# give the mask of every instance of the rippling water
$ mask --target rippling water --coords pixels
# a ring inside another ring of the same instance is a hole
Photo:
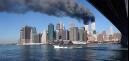
[[[51,46],[53,45],[44,45],[30,46],[26,46],[10,45],[0,45],[0,61],[128,61],[128,49],[122,48],[121,48],[119,44],[91,44],[89,45],[85,48],[81,48],[65,49],[56,49]]]

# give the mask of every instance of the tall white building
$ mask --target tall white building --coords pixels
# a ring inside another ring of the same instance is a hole
[[[64,25],[60,20],[60,29],[64,30],[62,29],[64,29]]]
[[[95,34],[96,32],[96,26],[95,22],[92,22],[91,24],[91,28],[92,34]]]
[[[66,32],[63,22],[60,21],[57,25],[56,23],[56,40],[57,40],[61,39],[66,40]]]
[[[46,44],[47,44],[47,32],[48,31],[44,30],[41,38],[41,43]]]
[[[108,33],[109,35],[113,35],[113,27],[111,25],[109,28],[109,32]]]
[[[38,40],[34,37],[37,35],[36,29],[37,28],[33,27],[32,26],[31,33],[30,43],[34,43],[34,42]]]

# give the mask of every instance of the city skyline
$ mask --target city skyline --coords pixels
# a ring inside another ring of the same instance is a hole
[[[37,32],[35,27],[29,26],[27,25],[22,27],[20,31],[20,38],[18,44],[21,45],[36,44],[34,43],[39,44],[61,44],[59,43],[64,44],[70,44],[68,43],[72,44],[70,43],[75,44],[84,44],[91,43],[110,42],[114,42],[119,43],[119,42],[121,38],[121,33],[117,32],[113,32],[112,27],[112,26],[107,30],[100,33],[96,33],[95,22],[91,23],[85,27],[86,26],[80,27],[75,26],[75,24],[73,23],[69,24],[69,28],[67,29],[65,29],[64,23],[60,22],[59,21],[56,25],[50,24],[52,23],[48,24],[47,30],[42,30],[45,32],[39,33],[41,32]]]
[[[58,22],[60,21],[64,22],[65,26],[66,24],[66,29],[69,26],[68,23],[72,22],[72,21],[76,23],[79,27],[83,26],[83,22],[81,20],[80,23],[77,19],[68,17],[62,17],[48,16],[48,15],[35,12],[28,12],[24,14],[18,14],[12,13],[0,12],[0,19],[1,19],[0,23],[0,27],[1,29],[0,34],[3,34],[1,35],[0,36],[0,41],[8,41],[12,40],[13,41],[17,41],[19,38],[19,28],[20,28],[24,25],[29,25],[35,27],[36,27],[38,32],[43,32],[43,29],[48,29],[46,28],[49,23],[53,23],[54,25]],[[84,0],[79,0],[79,3],[81,3],[92,12],[93,12],[94,16],[95,14],[96,22],[96,31],[98,32],[102,32],[100,31],[107,30],[112,24],[107,20],[109,19],[107,19],[93,7],[87,2],[84,2]],[[118,31],[113,25],[113,29],[116,31],[114,32],[118,32]]]

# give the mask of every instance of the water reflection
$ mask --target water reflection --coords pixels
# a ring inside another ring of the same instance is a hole
[[[20,61],[29,61],[32,53],[31,52],[31,46],[21,46],[21,55],[20,53],[21,56]]]
[[[4,45],[6,46],[0,46],[0,48],[3,48],[0,51],[0,61],[128,61],[128,50],[123,49],[122,47],[122,50],[120,46],[116,44],[117,45],[113,44],[103,44],[99,45],[95,44],[90,46],[93,46],[91,47],[84,48],[64,49],[54,49],[53,46],[49,45],[45,45],[31,46],[18,46],[14,45],[8,46]],[[4,57],[6,56],[6,58],[1,58],[1,57],[5,56]],[[11,51],[8,51],[9,50]]]

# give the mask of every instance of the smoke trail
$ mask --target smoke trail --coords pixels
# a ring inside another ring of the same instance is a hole
[[[0,0],[0,12],[4,12],[15,13],[25,13],[29,11],[44,13],[48,15],[56,16],[59,17],[68,16],[79,19],[83,19],[85,24],[87,24],[87,20],[89,16],[87,16],[91,14],[91,12],[83,7],[84,6],[78,3],[76,2],[78,1],[72,0]]]

